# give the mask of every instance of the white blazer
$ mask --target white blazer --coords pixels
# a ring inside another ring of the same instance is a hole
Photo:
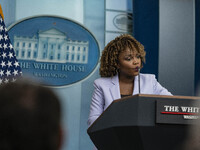
[[[114,100],[119,99],[121,98],[120,91],[118,75],[117,75],[113,77],[105,77],[97,79],[94,82],[94,90],[90,107],[90,111],[88,121],[88,126],[90,126]],[[153,74],[144,74],[140,73],[140,94],[146,94],[165,95],[172,95],[168,90],[161,86]],[[132,95],[139,94],[138,81],[138,76],[136,76],[134,82],[134,89]]]

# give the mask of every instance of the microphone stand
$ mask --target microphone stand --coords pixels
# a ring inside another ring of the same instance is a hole
[[[139,71],[138,78],[138,83],[139,93],[140,95],[140,68],[137,70]]]

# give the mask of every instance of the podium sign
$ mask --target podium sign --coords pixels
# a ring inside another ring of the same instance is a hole
[[[156,123],[176,124],[198,124],[199,122],[199,116],[200,104],[198,104],[196,100],[175,100],[171,101],[167,100],[163,100],[161,101],[157,101],[156,106],[157,113],[156,114]]]
[[[193,116],[193,118],[198,117],[196,114],[199,111],[197,103],[192,102],[198,102],[199,97],[172,96],[168,96],[146,95],[141,94],[138,95],[127,97],[114,101],[90,127],[87,131],[91,139],[95,145],[99,150],[165,150],[177,150],[182,144],[185,139],[189,125],[192,125],[198,122],[193,119],[185,119],[184,116]]]

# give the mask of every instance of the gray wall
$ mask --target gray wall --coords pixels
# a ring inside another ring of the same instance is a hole
[[[194,83],[195,49],[195,20],[194,16],[195,6],[194,0],[160,0],[160,10],[159,17],[160,21],[159,44],[159,81],[175,95],[187,95],[189,96],[194,95]]]

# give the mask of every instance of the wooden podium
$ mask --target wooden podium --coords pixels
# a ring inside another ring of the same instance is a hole
[[[112,103],[102,114],[90,127],[87,131],[91,139],[95,145],[99,150],[172,150],[176,150],[180,149],[186,137],[188,129],[191,125],[197,125],[199,121],[198,115],[199,111],[199,107],[197,102],[199,102],[200,97],[178,96],[168,96],[148,95],[141,94],[132,96],[113,101]]]

